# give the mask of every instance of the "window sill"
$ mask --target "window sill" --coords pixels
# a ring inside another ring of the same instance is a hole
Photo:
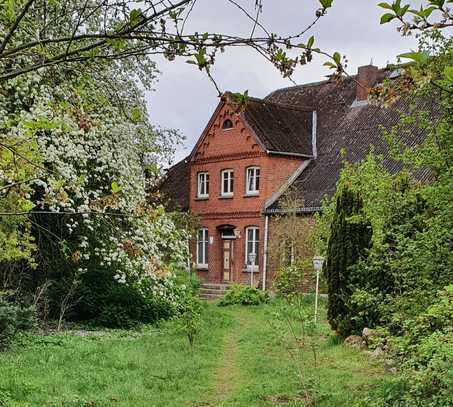
[[[232,194],[230,195],[221,195],[217,198],[222,199],[231,199],[235,196]]]
[[[207,197],[197,197],[196,196],[195,201],[205,201],[209,199],[209,196],[205,196]]]
[[[197,271],[208,271],[208,266],[205,266],[197,265],[196,268]]]
[[[259,197],[259,192],[257,193],[247,193],[244,195],[242,196],[245,198]]]

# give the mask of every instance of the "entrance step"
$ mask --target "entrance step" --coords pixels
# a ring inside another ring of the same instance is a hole
[[[199,291],[199,295],[201,299],[210,300],[218,299],[219,298],[223,297],[230,286],[230,284],[226,283],[221,284],[209,283],[204,283],[206,284],[202,284]]]

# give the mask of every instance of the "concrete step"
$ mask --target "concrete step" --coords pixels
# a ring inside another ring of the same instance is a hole
[[[200,294],[210,294],[223,295],[225,294],[227,290],[215,289],[203,288],[203,287],[199,289]]]
[[[231,284],[227,283],[203,283],[201,286],[201,288],[207,289],[218,290],[225,290],[229,288]]]
[[[212,300],[217,299],[223,297],[230,286],[230,284],[228,283],[205,283],[201,285],[199,292],[199,297],[202,299],[208,300]]]

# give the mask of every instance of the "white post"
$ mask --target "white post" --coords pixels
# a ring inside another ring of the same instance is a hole
[[[314,318],[315,324],[317,321],[318,303],[318,298],[319,280],[319,270],[316,270],[316,286],[315,303],[315,314]]]
[[[268,244],[268,222],[269,218],[266,214],[265,219],[264,242],[263,266],[263,291],[267,290],[266,289],[267,270]]]
[[[322,269],[324,261],[324,258],[320,256],[315,256],[313,259],[313,266],[316,271],[316,280],[315,301],[315,310],[314,319],[315,323],[317,322],[318,304],[319,284],[319,274]]]
[[[256,254],[252,253],[250,253],[249,256],[249,260],[251,264],[251,275],[250,284],[252,288],[254,285],[254,270],[255,266]]]

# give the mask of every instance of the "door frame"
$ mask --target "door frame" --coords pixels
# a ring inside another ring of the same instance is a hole
[[[236,239],[221,239],[222,244],[221,245],[221,280],[224,282],[233,282],[234,278],[233,274],[234,258],[234,240]],[[229,272],[228,270],[229,278],[225,279],[226,270],[224,266],[225,266],[225,254],[226,250],[229,254]],[[229,247],[226,249],[225,247],[227,242],[229,243]]]

